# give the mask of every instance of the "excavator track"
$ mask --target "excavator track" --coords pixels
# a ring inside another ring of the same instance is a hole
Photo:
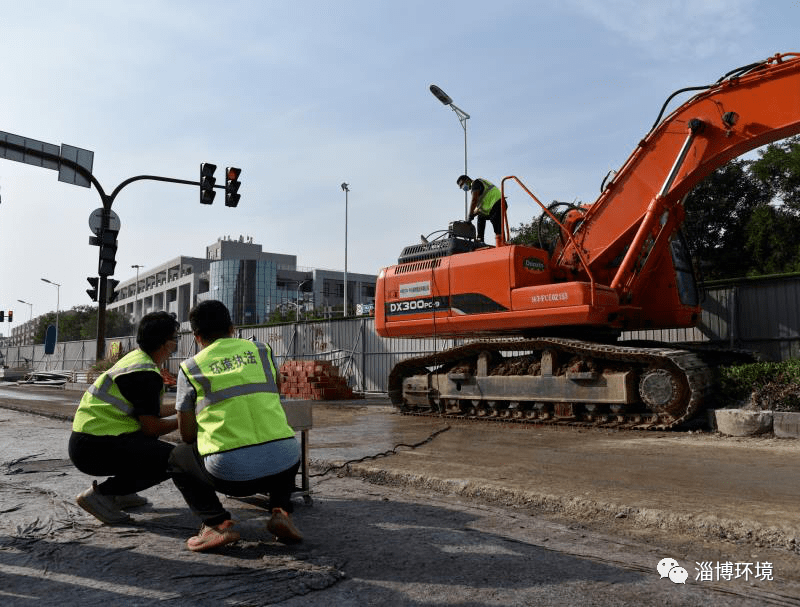
[[[644,430],[670,430],[693,418],[701,411],[712,386],[712,373],[709,364],[713,354],[672,347],[637,347],[589,342],[564,338],[539,338],[522,340],[491,340],[477,341],[442,352],[406,360],[396,365],[389,376],[389,395],[393,403],[405,414],[514,423],[567,425]]]

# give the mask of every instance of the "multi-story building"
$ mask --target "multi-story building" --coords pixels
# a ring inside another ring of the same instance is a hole
[[[206,299],[219,299],[230,309],[234,325],[263,324],[275,310],[318,310],[329,316],[341,315],[344,302],[344,273],[332,270],[301,268],[296,265],[296,256],[262,251],[262,246],[253,242],[252,236],[235,239],[223,237],[207,247],[205,258],[180,256],[150,269],[138,272],[137,276],[117,285],[118,298],[107,306],[108,310],[122,310],[136,322],[146,313],[163,310],[174,314],[180,323],[188,322],[189,310],[197,303]],[[347,272],[347,305],[350,313],[374,303],[376,276]]]

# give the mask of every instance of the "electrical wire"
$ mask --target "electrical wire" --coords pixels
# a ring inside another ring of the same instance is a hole
[[[451,428],[452,427],[448,425],[434,432],[425,439],[419,442],[412,444],[400,443],[396,444],[393,448],[384,452],[372,455],[368,455],[358,459],[350,460],[340,465],[328,467],[324,472],[309,475],[309,478],[322,477],[333,471],[344,468],[352,464],[359,463],[364,461],[388,456],[397,453],[397,449],[401,447],[407,447],[411,449],[417,448],[432,441],[435,437]]]

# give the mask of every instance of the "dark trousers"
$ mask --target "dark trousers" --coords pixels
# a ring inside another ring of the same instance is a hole
[[[497,201],[489,212],[488,218],[493,227],[495,235],[500,235],[502,230],[501,207],[501,201]],[[477,240],[483,242],[487,217],[482,214],[477,214]]]
[[[77,432],[71,432],[68,449],[70,459],[79,471],[92,476],[110,476],[97,486],[97,491],[104,495],[125,495],[137,492],[156,485],[169,478],[168,467],[168,458],[175,445],[138,432],[130,433],[114,436],[98,436]]]
[[[207,526],[215,526],[230,518],[230,513],[224,509],[217,495],[217,491],[226,495],[241,497],[263,494],[269,494],[269,508],[281,508],[288,512],[292,512],[291,494],[295,487],[295,480],[300,466],[300,462],[286,470],[274,475],[246,481],[230,481],[217,478],[206,471],[202,458],[197,449],[196,444],[179,443],[170,456],[169,462],[171,475],[176,486],[182,494],[188,506]]]

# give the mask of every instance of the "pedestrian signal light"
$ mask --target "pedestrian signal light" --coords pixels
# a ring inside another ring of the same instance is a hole
[[[241,184],[238,180],[242,169],[234,167],[227,167],[226,170],[225,195],[225,205],[229,207],[236,207],[240,199],[240,195],[237,193]]]
[[[87,294],[88,294],[92,301],[97,301],[98,295],[98,288],[99,278],[95,277],[87,277],[87,281],[88,281],[92,288],[86,290]]]
[[[112,279],[108,279],[107,284],[107,303],[113,303],[117,298],[119,294],[116,290],[119,280]]]
[[[212,204],[215,196],[214,187],[216,180],[213,175],[217,167],[213,164],[207,163],[201,163],[200,168],[200,202],[203,204]]]

